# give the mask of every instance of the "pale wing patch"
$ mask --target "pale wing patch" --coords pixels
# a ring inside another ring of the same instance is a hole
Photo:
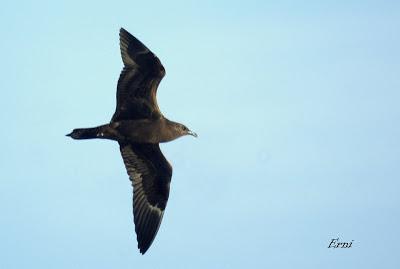
[[[147,203],[148,202],[144,192],[143,191],[143,186],[142,182],[144,176],[151,176],[147,164],[134,153],[130,146],[126,146],[121,149],[121,151],[126,168],[134,189],[134,193],[143,194],[146,199]],[[155,207],[150,204],[147,204],[151,207]]]
[[[120,45],[121,55],[124,65],[127,66],[138,67],[138,66],[131,58],[128,53],[129,40],[125,35],[125,34],[121,32],[120,35]]]

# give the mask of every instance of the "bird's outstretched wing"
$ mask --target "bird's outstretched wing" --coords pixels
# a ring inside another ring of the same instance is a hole
[[[165,74],[165,70],[159,59],[146,46],[124,29],[120,28],[120,45],[121,55],[124,65],[118,81],[117,92],[117,103],[116,110],[111,121],[113,122],[123,120],[132,120],[146,118],[156,118],[162,115],[157,104],[156,95],[158,86]]]
[[[169,190],[172,173],[172,167],[162,154],[158,144],[137,144],[133,143],[127,144],[120,143],[120,150],[129,176],[133,186],[133,210],[135,229],[137,235],[138,247],[143,255],[146,252],[152,243],[156,235],[162,219],[169,195]]]

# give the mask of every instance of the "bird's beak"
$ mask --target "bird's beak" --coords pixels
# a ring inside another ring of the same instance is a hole
[[[198,136],[196,133],[190,130],[189,130],[187,134],[190,135],[191,135],[197,138]]]

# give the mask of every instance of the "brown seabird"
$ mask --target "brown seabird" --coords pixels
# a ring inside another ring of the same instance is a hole
[[[197,137],[197,135],[182,124],[171,121],[164,117],[158,107],[156,97],[157,87],[165,74],[165,70],[159,59],[142,43],[123,28],[119,32],[121,54],[124,66],[119,78],[117,88],[117,103],[115,112],[110,123],[92,128],[75,129],[68,135],[74,139],[87,139],[98,138],[118,141],[125,166],[133,187],[133,212],[139,250],[143,254],[147,251],[154,239],[159,228],[168,199],[172,171],[172,167],[163,155],[159,146],[159,142],[167,142],[185,135],[191,135]]]

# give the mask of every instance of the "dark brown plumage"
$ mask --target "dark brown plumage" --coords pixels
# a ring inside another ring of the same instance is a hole
[[[83,139],[100,138],[118,141],[125,166],[133,187],[133,212],[139,250],[143,254],[148,250],[156,235],[160,225],[169,196],[169,190],[172,173],[172,167],[162,154],[159,146],[159,142],[168,142],[184,135],[198,136],[182,124],[171,121],[165,118],[160,111],[156,99],[157,87],[165,74],[165,70],[159,59],[141,42],[121,27],[120,32],[120,48],[124,67],[119,77],[117,89],[117,106],[110,123],[92,128],[74,129],[68,136],[77,139]]]

